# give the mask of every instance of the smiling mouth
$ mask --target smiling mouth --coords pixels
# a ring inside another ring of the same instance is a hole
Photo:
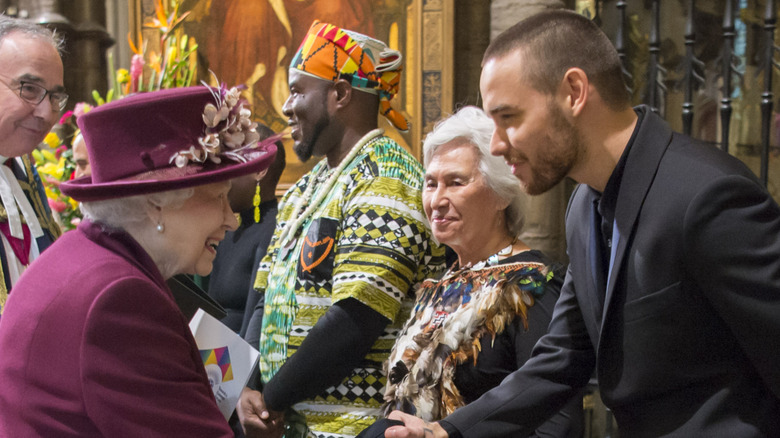
[[[217,248],[219,244],[219,241],[211,240],[212,241],[207,241],[206,247],[208,248],[215,253],[217,252]]]
[[[288,124],[290,128],[290,135],[293,139],[298,136],[299,136],[300,132],[298,128],[298,127],[297,123],[288,123]]]
[[[519,160],[521,161],[506,161],[506,164],[509,166],[512,173],[516,175],[520,167],[526,165],[528,161],[524,160]]]

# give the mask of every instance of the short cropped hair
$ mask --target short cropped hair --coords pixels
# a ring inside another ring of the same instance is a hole
[[[485,52],[483,59],[483,65],[490,60],[502,57],[518,50],[524,50],[524,67],[521,75],[535,90],[551,95],[556,92],[566,71],[574,67],[582,69],[591,83],[595,86],[605,103],[613,110],[621,110],[630,105],[630,97],[625,84],[621,63],[617,52],[610,40],[597,25],[587,18],[574,12],[565,10],[546,10],[519,22],[502,33],[491,42]]]
[[[426,169],[439,147],[456,139],[461,139],[472,145],[477,152],[479,159],[478,167],[489,188],[495,192],[498,197],[509,204],[505,211],[506,221],[511,236],[518,236],[522,230],[523,224],[523,206],[526,196],[522,190],[520,185],[503,158],[491,155],[490,150],[490,143],[495,127],[494,122],[480,108],[473,106],[465,106],[449,117],[437,123],[433,129],[426,137],[423,144],[423,152],[424,164]]]
[[[12,33],[20,33],[33,38],[38,38],[50,42],[61,56],[64,46],[64,40],[54,31],[30,21],[23,19],[10,17],[0,14],[0,45],[2,45],[4,39]]]

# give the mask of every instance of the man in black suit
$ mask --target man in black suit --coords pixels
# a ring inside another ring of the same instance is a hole
[[[567,176],[580,183],[571,198],[566,220],[569,269],[548,333],[535,347],[534,357],[492,391],[438,423],[430,423],[396,412],[390,416],[407,424],[387,430],[386,437],[428,436],[471,437],[524,436],[556,411],[596,373],[603,401],[614,413],[622,437],[757,437],[780,436],[780,367],[777,359],[780,348],[780,208],[754,175],[742,163],[719,150],[672,131],[664,121],[646,107],[631,108],[615,49],[597,26],[582,16],[566,11],[550,11],[528,18],[496,38],[486,51],[480,85],[486,112],[497,122],[491,152],[504,157],[523,186],[532,194],[543,193]]]

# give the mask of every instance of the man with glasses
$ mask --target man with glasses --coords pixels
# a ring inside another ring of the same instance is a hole
[[[0,312],[12,287],[24,270],[60,233],[59,229],[51,215],[40,179],[30,159],[30,154],[43,139],[58,119],[67,102],[63,84],[63,66],[59,52],[62,42],[53,32],[36,24],[0,15],[0,163],[0,246],[0,258],[2,270],[0,274]]]

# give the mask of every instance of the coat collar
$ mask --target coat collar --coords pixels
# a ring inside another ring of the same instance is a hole
[[[122,257],[142,271],[163,289],[168,290],[166,282],[163,278],[157,266],[153,261],[151,257],[131,235],[124,230],[109,228],[102,224],[93,222],[85,218],[78,226],[78,230],[86,235],[88,239]]]

